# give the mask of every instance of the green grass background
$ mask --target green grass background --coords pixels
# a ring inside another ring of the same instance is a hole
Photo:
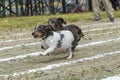
[[[77,22],[75,21],[86,22],[93,21],[94,17],[93,12],[85,12],[81,13],[67,14],[63,14],[49,15],[34,16],[30,16],[16,17],[12,17],[0,18],[0,30],[14,29],[19,28],[28,28],[33,27],[38,24],[47,24],[47,22],[48,18],[53,17],[60,17],[64,18],[67,22]],[[120,10],[118,11],[116,11],[114,12],[115,18],[120,18]],[[101,12],[102,19],[106,19],[109,17],[107,17],[105,12]]]

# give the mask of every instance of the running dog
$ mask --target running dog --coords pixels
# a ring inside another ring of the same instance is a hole
[[[42,48],[46,49],[45,50],[42,54],[41,52],[41,55],[47,55],[49,53],[57,51],[64,51],[69,50],[69,55],[67,59],[71,59],[73,56],[72,46],[74,41],[74,37],[71,31],[67,30],[53,31],[53,30],[52,26],[48,25],[40,25],[36,27],[35,26],[34,32],[31,34],[35,37],[33,38],[41,38],[42,39],[42,43],[41,44]]]
[[[67,24],[66,23],[63,18],[49,18],[48,21],[48,25],[51,25],[54,30],[55,31],[64,30],[68,30],[72,32],[75,40],[74,41],[72,47],[73,52],[74,51],[76,47],[77,46],[79,41],[80,41],[81,37],[84,37],[84,35],[80,28],[77,26],[72,24],[72,25],[63,26],[63,24]]]

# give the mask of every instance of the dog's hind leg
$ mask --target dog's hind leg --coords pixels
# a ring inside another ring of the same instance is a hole
[[[75,49],[78,44],[73,44],[71,48],[73,52],[74,50],[75,52]]]
[[[68,55],[67,59],[71,59],[73,56],[72,47],[70,45],[69,50],[69,57]]]
[[[72,43],[72,51],[75,51],[75,49],[78,44],[78,36],[76,35],[74,35],[74,41]]]

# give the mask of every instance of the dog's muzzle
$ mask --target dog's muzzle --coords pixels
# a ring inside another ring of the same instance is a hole
[[[35,33],[33,31],[32,35],[33,37]]]
[[[32,36],[34,36],[34,38],[37,38],[39,36],[35,35],[35,31],[34,33],[33,31]]]

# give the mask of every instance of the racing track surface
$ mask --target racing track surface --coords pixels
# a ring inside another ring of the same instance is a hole
[[[119,75],[120,73],[120,21],[117,21],[113,23],[109,22],[93,23],[84,25],[79,23],[75,23],[75,24],[80,26],[80,27],[86,36],[87,35],[92,40],[86,40],[82,38],[74,53],[75,53],[75,55],[71,60],[67,60],[66,58],[68,54],[67,52],[65,53],[52,54],[52,53],[46,56],[41,56],[39,55],[43,50],[40,49],[40,40],[38,39],[34,39],[31,35],[31,31],[26,31],[25,33],[25,30],[21,32],[11,32],[4,34],[3,35],[1,31],[0,42],[0,80],[10,80],[8,79],[17,80],[99,80],[109,77],[107,76],[112,76]]]

